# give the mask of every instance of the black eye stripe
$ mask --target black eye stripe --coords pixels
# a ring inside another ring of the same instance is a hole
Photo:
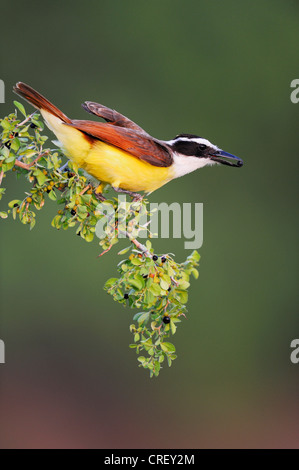
[[[209,147],[207,145],[203,144],[198,144],[198,143],[191,140],[187,141],[179,140],[172,144],[172,147],[173,151],[187,156],[193,156],[205,158],[208,157],[208,151]]]
[[[194,142],[190,141],[176,141],[172,146],[173,151],[174,151],[187,156],[196,156],[198,151],[198,144]]]

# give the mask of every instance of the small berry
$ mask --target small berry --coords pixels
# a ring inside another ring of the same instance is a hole
[[[9,150],[11,146],[11,143],[10,142],[7,142],[4,144]]]
[[[31,123],[30,126],[30,128],[34,129],[37,128],[37,125],[33,123]]]
[[[164,324],[169,324],[170,322],[170,317],[168,316],[164,316],[162,320]]]
[[[157,255],[153,255],[152,259],[155,261],[159,260],[158,259],[158,256]]]
[[[27,197],[27,202],[30,203],[32,202],[32,198],[31,197]]]
[[[64,211],[60,210],[59,209],[58,214],[62,215],[64,213],[62,212]]]
[[[47,175],[47,170],[44,169],[43,172],[44,175]]]
[[[143,274],[142,276],[144,279],[148,278],[148,275],[147,274]]]
[[[124,295],[124,299],[128,299],[129,297],[128,293],[125,293]]]
[[[171,286],[167,289],[169,293],[171,290]]]
[[[167,257],[162,257],[161,260],[162,263],[165,263],[167,259],[165,258]]]
[[[18,207],[18,204],[16,202],[13,207]]]
[[[71,215],[74,215],[72,216],[76,215],[76,212],[73,208],[71,211]]]
[[[81,235],[81,231],[80,230],[77,234],[79,237]]]
[[[52,188],[55,184],[52,180],[49,184]]]
[[[47,188],[48,191],[51,191],[52,190],[52,186],[50,184]]]

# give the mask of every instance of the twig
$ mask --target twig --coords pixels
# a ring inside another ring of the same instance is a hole
[[[111,244],[110,246],[97,256],[100,257],[102,256],[109,251],[111,250],[109,249],[111,249],[113,245]]]
[[[126,231],[120,231],[118,232],[126,236],[136,247],[146,255],[146,257],[151,257],[151,253],[150,252],[146,247],[146,246],[142,244],[134,238]]]
[[[34,116],[37,112],[38,111],[34,111],[31,115],[27,116],[23,121],[16,125],[16,127],[19,127],[23,125],[30,120],[31,120],[32,116]]]
[[[17,166],[27,170],[31,170],[29,169],[40,159],[44,156],[48,154],[48,152],[46,151],[36,157],[31,163],[27,164],[24,163],[20,161],[16,160],[15,162],[15,166]]]
[[[0,173],[0,186],[2,183],[4,173],[3,169]]]
[[[79,194],[79,196],[81,196],[89,189],[91,189],[91,185],[90,184],[86,186]]]

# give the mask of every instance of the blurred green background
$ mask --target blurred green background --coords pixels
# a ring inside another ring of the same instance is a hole
[[[62,232],[51,228],[50,222],[57,209],[51,200],[39,215],[37,225],[31,233],[27,227],[11,220],[1,221],[1,298],[0,337],[6,344],[6,365],[0,365],[0,435],[2,448],[202,448],[225,447],[298,447],[298,366],[290,362],[290,341],[299,336],[297,311],[298,252],[296,243],[298,226],[298,105],[290,101],[291,81],[298,76],[299,35],[298,4],[295,0],[157,1],[82,1],[7,2],[1,6],[1,77],[6,85],[6,103],[0,105],[1,117],[14,110],[12,87],[17,80],[25,81],[44,94],[72,118],[89,118],[79,104],[86,100],[98,101],[127,115],[157,138],[169,139],[182,132],[194,133],[206,137],[222,148],[244,159],[243,169],[225,167],[207,168],[170,183],[150,196],[150,202],[204,202],[204,243],[201,249],[200,278],[191,285],[188,319],[183,321],[174,339],[179,357],[170,368],[164,367],[158,379],[150,379],[147,373],[137,367],[135,352],[127,348],[132,339],[128,328],[134,311],[118,306],[102,289],[105,280],[116,273],[117,249],[98,260],[98,243],[87,244],[72,231]],[[183,248],[183,240],[155,240],[156,252],[175,251],[177,260],[183,260],[189,253]],[[19,183],[11,175],[3,181],[8,188],[7,198],[0,204],[4,209],[7,201],[22,195],[27,186]]]

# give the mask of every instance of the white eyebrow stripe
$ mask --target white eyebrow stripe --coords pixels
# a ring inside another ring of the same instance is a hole
[[[203,139],[200,137],[196,138],[194,137],[191,139],[186,138],[188,137],[178,137],[180,138],[169,140],[164,140],[165,143],[171,145],[175,144],[177,142],[195,142],[198,144],[203,144],[208,146],[209,147],[215,147],[217,146],[213,144],[207,139]]]
[[[210,142],[209,140],[202,138],[194,138],[179,137],[179,138],[170,140],[164,142],[170,145],[172,145],[179,141],[190,142],[195,142],[199,144],[203,144],[214,148],[218,150],[218,147]]]

